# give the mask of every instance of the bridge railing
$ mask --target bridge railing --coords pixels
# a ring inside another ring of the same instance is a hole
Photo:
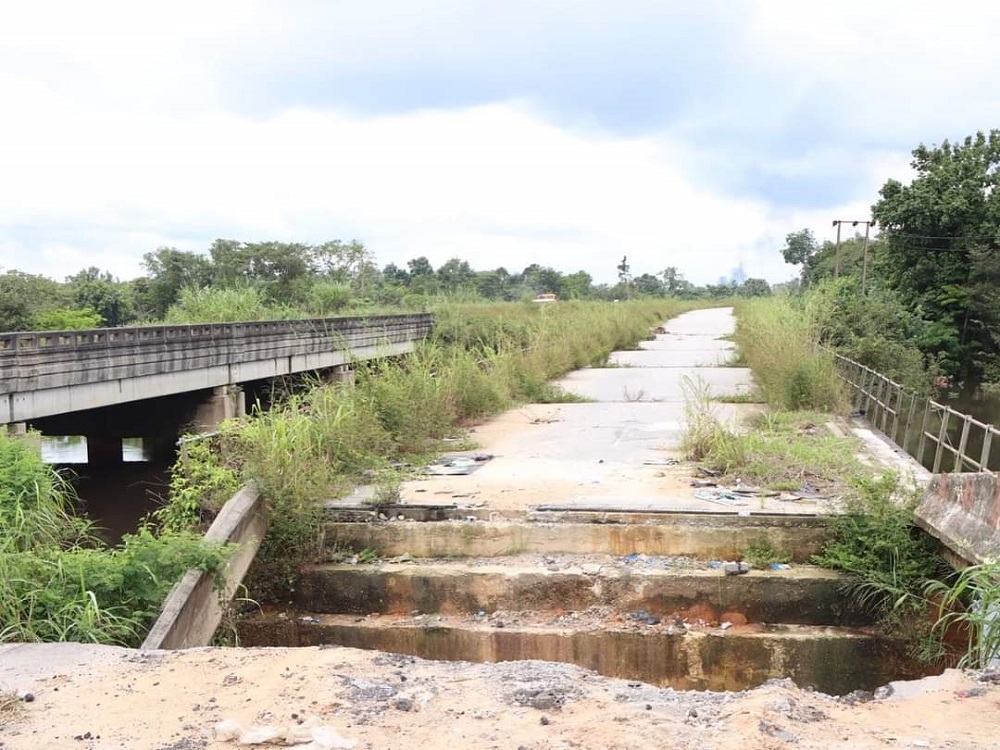
[[[44,331],[0,333],[0,394],[12,393],[217,366],[238,364],[263,359],[299,356],[338,350],[349,351],[423,339],[430,333],[433,323],[430,313],[276,321],[133,327],[64,331]]]
[[[855,406],[872,424],[903,450],[935,474],[945,471],[962,472],[985,472],[1000,468],[1000,456],[993,446],[1000,444],[1000,429],[933,399],[908,390],[900,384],[868,367],[841,355],[834,354],[840,378],[851,388]]]

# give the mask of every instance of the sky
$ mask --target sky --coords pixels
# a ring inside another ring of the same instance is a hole
[[[886,179],[910,180],[910,150],[999,126],[1000,4],[989,0],[841,0],[831,3],[773,0],[214,0],[87,0],[9,0],[0,5],[0,267],[61,278],[93,265],[126,280],[143,274],[142,255],[163,246],[204,253],[215,238],[316,242],[361,239],[382,265],[426,255],[435,266],[457,256],[481,271],[502,266],[515,273],[533,262],[611,282],[624,255],[634,275],[675,267],[694,284],[713,283],[737,268],[776,283],[797,274],[780,256],[786,234],[808,226],[820,240],[833,237],[832,221],[866,219]]]

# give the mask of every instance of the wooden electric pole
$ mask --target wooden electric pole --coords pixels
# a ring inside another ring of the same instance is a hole
[[[835,269],[834,273],[835,277],[839,277],[841,261],[841,224],[848,223],[856,228],[860,224],[864,224],[866,228],[864,244],[864,254],[862,274],[862,294],[865,293],[867,274],[869,241],[870,229],[877,223],[873,220],[862,221],[860,220],[835,220],[831,223],[837,228],[837,234],[835,256]]]

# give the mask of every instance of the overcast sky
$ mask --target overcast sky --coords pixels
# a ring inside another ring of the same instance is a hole
[[[827,3],[775,0],[213,0],[209,1],[6,0],[0,4],[0,266],[58,278],[94,264],[125,279],[141,275],[141,255],[163,245],[203,252],[214,238],[315,242],[360,238],[383,264],[425,255],[436,265],[457,255],[481,270],[502,265],[514,272],[533,262],[610,281],[623,254],[636,275],[675,266],[696,283],[713,282],[742,263],[747,273],[777,282],[795,274],[779,257],[785,234],[809,226],[826,239],[833,219],[866,219],[886,178],[907,179],[911,148],[1000,126],[1000,4],[992,0],[839,0]]]

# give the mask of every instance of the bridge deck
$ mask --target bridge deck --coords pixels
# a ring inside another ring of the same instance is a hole
[[[172,326],[152,326],[74,331],[24,332],[0,334],[0,424],[23,421],[55,414],[323,368],[358,360],[408,351],[433,328],[430,313],[400,315]]]

